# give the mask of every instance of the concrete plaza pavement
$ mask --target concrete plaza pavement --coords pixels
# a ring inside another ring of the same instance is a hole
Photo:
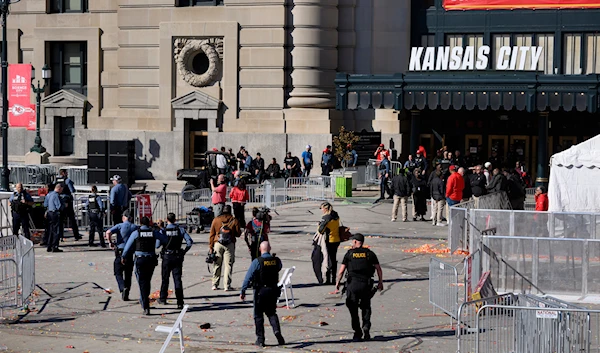
[[[210,277],[204,260],[207,250],[207,233],[191,234],[195,242],[184,263],[184,282],[186,302],[191,307],[183,320],[186,352],[312,352],[455,352],[457,347],[449,316],[432,314],[432,307],[428,301],[428,264],[431,256],[448,256],[404,252],[426,244],[444,246],[448,227],[432,227],[429,222],[390,222],[391,203],[371,204],[375,197],[359,197],[334,203],[343,223],[355,232],[377,235],[366,239],[366,243],[379,257],[384,272],[385,290],[373,298],[372,335],[374,339],[370,342],[353,343],[349,315],[341,295],[333,293],[334,286],[318,286],[311,265],[312,238],[320,215],[319,202],[307,202],[279,207],[273,213],[271,240],[274,252],[281,258],[285,267],[297,266],[293,278],[296,309],[278,308],[286,346],[277,346],[270,327],[266,327],[268,348],[260,349],[252,345],[255,339],[250,290],[246,302],[239,300],[239,292],[212,291]],[[178,314],[172,294],[167,305],[152,304],[151,316],[142,316],[140,305],[135,301],[123,302],[118,293],[112,270],[114,257],[112,252],[88,247],[85,236],[83,241],[75,242],[69,237],[63,245],[64,253],[48,253],[42,248],[36,248],[36,281],[38,286],[31,312],[21,316],[17,311],[4,311],[5,317],[0,324],[0,351],[4,346],[8,352],[158,352],[167,335],[154,332],[156,325],[172,325]],[[251,259],[243,240],[237,246],[233,282],[234,288],[239,289]],[[153,293],[160,287],[160,267],[156,267],[152,283]],[[339,263],[350,244],[343,243],[337,257]],[[176,352],[178,344],[176,338],[166,352]],[[131,299],[138,295],[137,283],[134,278]],[[211,329],[201,330],[199,325],[210,322]],[[109,294],[105,289],[117,292]]]

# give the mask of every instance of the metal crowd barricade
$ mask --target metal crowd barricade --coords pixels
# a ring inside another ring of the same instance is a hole
[[[375,159],[369,159],[366,166],[365,174],[365,178],[366,184],[380,184],[379,173],[379,161]],[[403,163],[396,161],[390,161],[390,170],[389,177],[390,179],[398,174],[403,168]]]
[[[77,167],[73,166],[70,166],[66,167],[62,167],[67,170],[69,178],[72,180],[75,185],[87,185],[88,183],[88,171],[87,166],[83,166]]]
[[[484,353],[494,353],[517,352],[521,353],[554,352],[559,353],[582,352],[597,352],[599,348],[600,311],[588,309],[570,304],[551,297],[538,297],[530,295],[521,295],[508,294],[465,303],[459,309],[461,324],[456,327],[459,353],[479,352]]]
[[[465,300],[465,288],[464,283],[459,283],[459,274],[458,265],[453,265],[432,256],[429,266],[429,302],[434,306],[434,315],[436,307],[448,315],[452,318],[456,319],[460,303]]]
[[[52,182],[58,172],[58,167],[54,165],[21,165],[13,164],[8,166],[11,171],[9,178],[11,184],[21,183],[26,184],[47,184]]]
[[[4,316],[2,310],[6,308],[16,308],[24,305],[30,297],[35,287],[35,257],[33,243],[26,238],[15,235],[12,235],[0,238],[0,317]]]

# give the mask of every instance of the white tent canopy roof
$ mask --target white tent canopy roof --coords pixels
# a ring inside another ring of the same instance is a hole
[[[550,163],[550,175],[548,192],[549,202],[549,211],[560,212],[600,212],[600,135],[599,135],[552,156]]]

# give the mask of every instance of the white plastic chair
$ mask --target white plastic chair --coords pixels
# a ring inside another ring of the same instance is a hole
[[[285,297],[286,305],[290,309],[289,300],[292,304],[291,307],[295,307],[292,282],[292,276],[295,270],[295,266],[285,269],[283,275],[279,281],[278,286],[282,287],[282,291]],[[288,297],[287,291],[289,287],[290,293],[290,297]],[[278,297],[278,303],[281,296],[281,294],[279,299]]]
[[[157,326],[155,330],[157,332],[167,333],[169,334],[160,351],[160,353],[164,353],[168,346],[174,334],[179,334],[180,351],[183,353],[185,349],[184,347],[183,338],[184,337],[182,329],[182,320],[189,306],[185,304],[182,310],[177,319],[172,327],[164,326]]]

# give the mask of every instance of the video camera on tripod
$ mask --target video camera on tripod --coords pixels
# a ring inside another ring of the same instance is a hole
[[[257,211],[256,219],[264,223],[266,223],[268,224],[272,218],[270,215],[270,209],[266,207],[263,206],[263,207],[258,208],[258,213]]]

